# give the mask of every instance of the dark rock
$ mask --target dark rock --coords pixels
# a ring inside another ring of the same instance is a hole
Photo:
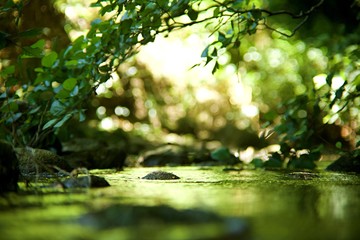
[[[98,188],[111,186],[105,178],[93,175],[87,175],[89,176],[71,177],[63,181],[62,184],[64,187],[65,188],[71,189],[74,188]]]
[[[186,165],[190,164],[186,151],[183,150],[180,146],[176,145],[164,145],[152,150],[148,151],[142,156],[140,158],[138,161],[141,166],[149,167],[158,166],[175,166]]]
[[[0,193],[8,192],[13,191],[17,191],[18,187],[17,183],[19,178],[19,165],[17,157],[13,148],[12,145],[6,142],[2,141],[0,141]]]
[[[65,152],[77,152],[92,151],[96,149],[101,149],[108,146],[107,145],[106,142],[94,139],[88,138],[75,138],[63,143],[62,144],[62,151]]]
[[[215,140],[219,140],[222,144],[222,145],[227,146],[231,148],[241,149],[245,149],[250,146],[255,147],[253,148],[260,149],[265,147],[268,145],[267,141],[263,138],[259,137],[257,132],[254,131],[249,128],[245,129],[240,129],[235,125],[231,123],[227,123],[226,125],[221,128],[216,130],[211,133],[211,137]]]
[[[345,172],[351,172],[360,173],[360,149],[356,149],[358,150],[354,150],[354,151],[342,156],[329,165],[326,169],[326,170],[330,171]]]
[[[63,156],[72,168],[84,167],[88,169],[102,169],[115,168],[118,170],[122,170],[127,155],[123,147],[114,145],[110,146],[104,142],[90,139],[77,139],[63,144],[64,148],[64,152],[67,152]]]
[[[25,175],[44,172],[53,171],[55,166],[61,169],[65,170],[69,170],[71,169],[65,159],[59,156],[53,152],[48,150],[31,148],[32,147],[27,147],[23,148],[17,148],[15,149],[17,157],[19,161],[19,167],[21,175]]]
[[[109,147],[107,148],[99,149],[88,151],[74,152],[63,156],[72,168],[84,167],[90,169],[102,169],[115,168],[118,170],[122,170],[127,155],[123,150]]]
[[[197,149],[193,147],[185,146],[174,144],[166,144],[168,145],[163,145],[156,148],[152,150],[146,151],[138,160],[138,164],[145,167],[164,166],[183,166],[195,164],[208,161],[212,161],[209,151],[205,149]]]
[[[143,177],[142,178],[142,179],[153,180],[176,180],[181,178],[172,173],[161,171],[155,171],[153,172],[152,172]]]

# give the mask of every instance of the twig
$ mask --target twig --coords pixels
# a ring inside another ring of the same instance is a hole
[[[283,32],[271,27],[264,22],[263,24],[266,28],[270,30],[278,33],[282,35],[290,38],[290,37],[294,36],[299,29],[300,29],[302,25],[304,25],[307,20],[309,16],[307,16],[292,30],[291,34],[286,34],[288,33]]]

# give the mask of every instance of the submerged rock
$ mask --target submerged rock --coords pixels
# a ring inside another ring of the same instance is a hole
[[[212,212],[196,209],[191,209],[179,210],[166,205],[150,206],[122,205],[117,204],[87,213],[77,220],[83,225],[103,230],[122,227],[130,233],[134,234],[130,239],[147,239],[151,236],[143,236],[149,232],[149,226],[153,234],[150,239],[173,239],[175,235],[165,235],[173,232],[165,231],[168,227],[182,225],[188,226],[183,229],[182,235],[182,239],[250,239],[250,230],[248,222],[241,218],[222,217]],[[200,227],[204,224],[212,224],[210,233],[199,231],[199,229],[205,230]],[[159,233],[166,233],[160,237]],[[212,229],[216,225],[216,230]],[[183,234],[188,234],[185,238]]]
[[[172,173],[161,171],[155,171],[153,172],[152,172],[143,177],[142,178],[142,179],[153,180],[176,180],[181,178]]]
[[[17,191],[18,187],[17,183],[18,181],[19,175],[19,171],[18,160],[14,150],[11,144],[8,143],[3,141],[0,141],[0,193],[8,192],[13,191]]]

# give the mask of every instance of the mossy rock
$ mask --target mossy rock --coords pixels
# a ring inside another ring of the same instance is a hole
[[[17,157],[19,161],[19,165],[20,173],[23,175],[46,172],[53,169],[54,166],[64,170],[71,170],[71,169],[65,159],[59,156],[55,153],[51,151],[42,149],[38,149],[29,147],[23,148],[17,148],[15,149]]]
[[[142,179],[151,180],[176,180],[181,178],[176,175],[175,174],[163,171],[155,171],[153,172],[152,172],[143,177],[142,178]]]

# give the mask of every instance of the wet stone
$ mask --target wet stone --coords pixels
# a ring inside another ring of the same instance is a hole
[[[63,181],[62,183],[64,187],[69,189],[74,188],[94,188],[107,187],[111,185],[106,181],[106,179],[105,178],[93,175],[89,175],[89,176],[71,177]]]
[[[176,180],[181,178],[176,175],[175,174],[163,171],[155,171],[153,172],[152,172],[143,177],[142,178],[142,179],[153,180]]]

